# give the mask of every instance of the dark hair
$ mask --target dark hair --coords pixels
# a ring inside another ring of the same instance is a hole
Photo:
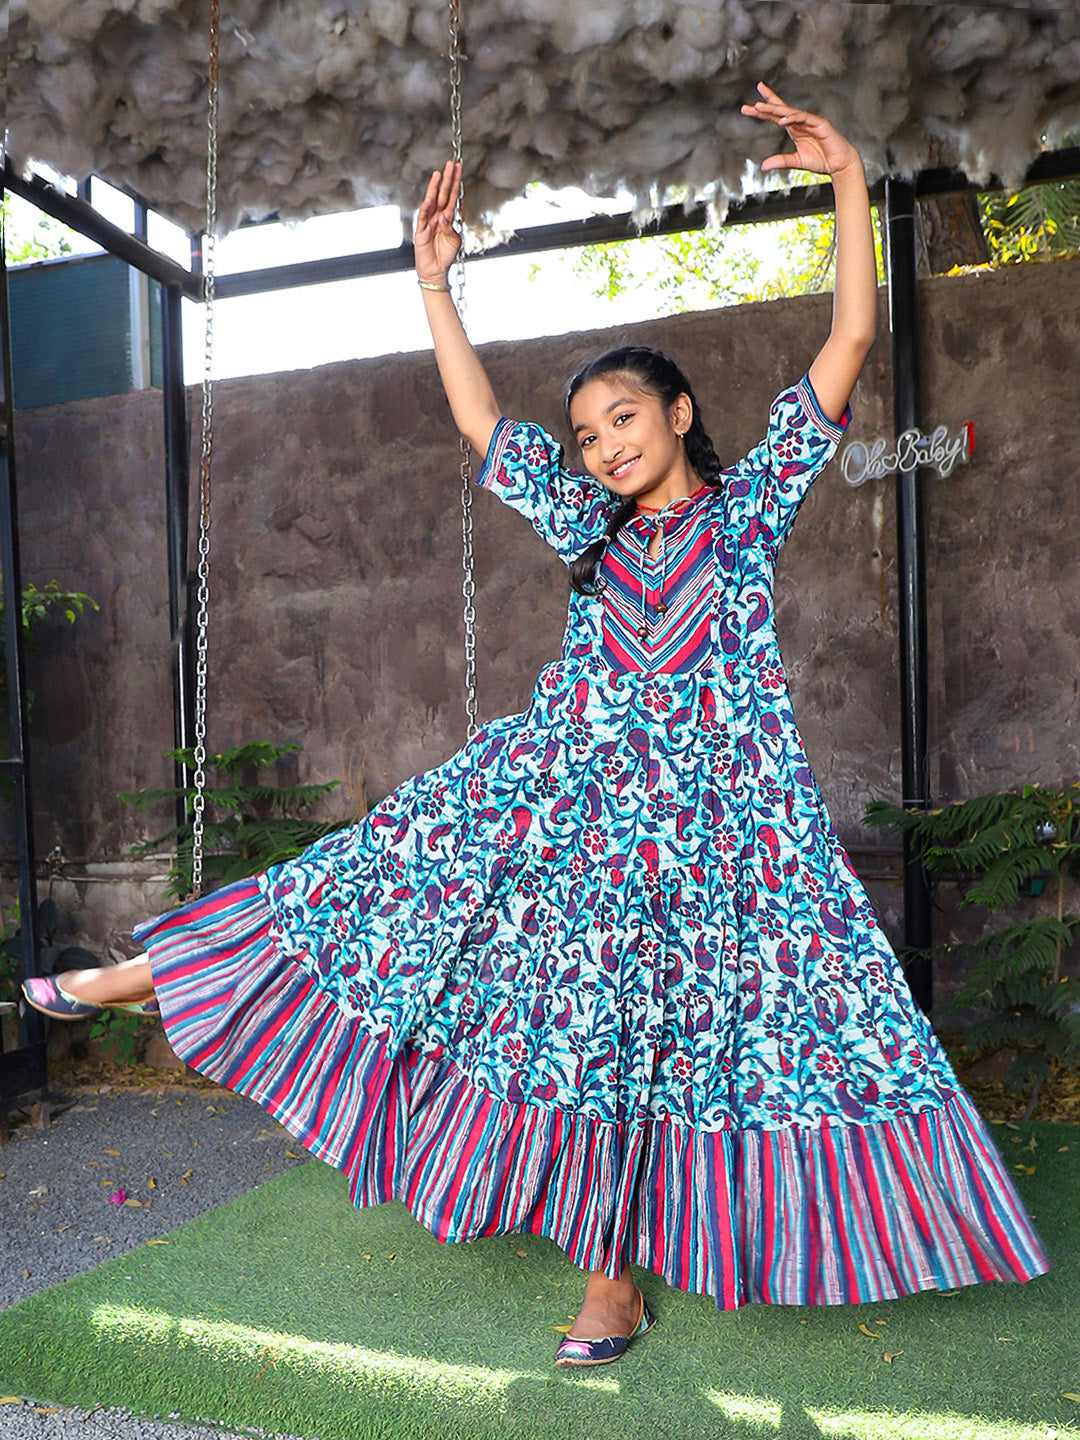
[[[715,485],[720,481],[721,465],[712,442],[704,428],[700,409],[688,379],[679,365],[665,353],[651,347],[628,345],[609,350],[592,359],[573,375],[567,385],[564,398],[564,408],[569,425],[571,403],[583,386],[592,380],[613,375],[624,375],[640,390],[653,395],[667,411],[680,394],[687,394],[692,406],[692,422],[684,437],[685,452],[692,468],[704,484]],[[628,496],[614,511],[608,523],[605,536],[588,547],[570,564],[571,587],[581,594],[597,593],[597,573],[606,548],[635,513],[636,499]]]

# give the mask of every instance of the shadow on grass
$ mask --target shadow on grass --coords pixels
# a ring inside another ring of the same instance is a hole
[[[829,1437],[839,1440],[1045,1440],[1049,1429],[1073,1434],[1080,1410],[1063,1392],[1080,1392],[1080,1360],[1075,1313],[1080,1257],[1073,1197],[1080,1192],[1080,1130],[1033,1125],[1020,1138],[1036,1137],[1035,1174],[1022,1176],[1026,1196],[1059,1268],[1027,1286],[987,1286],[852,1308],[754,1308],[719,1314],[710,1300],[673,1291],[653,1275],[639,1277],[661,1323],[616,1366],[560,1373],[551,1364],[559,1326],[568,1323],[580,1295],[580,1276],[549,1241],[513,1236],[442,1248],[397,1205],[359,1213],[348,1206],[342,1179],[319,1165],[304,1166],[172,1234],[167,1245],[144,1247],[0,1314],[0,1387],[64,1403],[124,1405],[138,1411],[337,1440],[472,1440],[503,1435],[535,1440]]]

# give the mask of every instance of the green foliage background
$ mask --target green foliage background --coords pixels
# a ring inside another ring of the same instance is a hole
[[[208,756],[204,840],[204,892],[261,872],[270,866],[297,855],[321,838],[349,821],[317,819],[308,813],[318,800],[340,786],[340,781],[305,784],[278,784],[265,775],[285,757],[300,750],[297,744],[278,746],[257,740]],[[122,792],[120,798],[139,810],[183,798],[189,820],[134,848],[135,856],[144,856],[166,847],[175,852],[167,894],[185,898],[192,890],[193,787]],[[192,749],[167,752],[194,772],[195,760]]]
[[[1077,972],[1076,947],[1080,937],[1080,915],[1066,911],[1067,888],[1080,880],[1080,783],[1058,792],[1037,786],[979,796],[927,813],[880,802],[870,805],[865,816],[867,823],[913,837],[928,870],[938,877],[954,880],[961,889],[960,908],[981,907],[988,913],[985,930],[976,941],[933,946],[930,956],[954,958],[970,969],[968,978],[950,1008],[977,1007],[981,1016],[964,1035],[967,1046],[976,1053],[1009,1048],[1016,1053],[1006,1077],[1006,1086],[1029,1097],[1028,1118],[1033,1113],[1042,1087],[1056,1065],[1070,1068],[1080,1065],[1080,976]],[[988,915],[1019,904],[1036,906],[1039,913],[994,927]]]

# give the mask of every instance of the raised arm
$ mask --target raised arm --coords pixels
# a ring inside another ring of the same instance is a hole
[[[415,266],[434,343],[436,360],[455,423],[479,455],[484,455],[501,411],[484,368],[465,333],[452,298],[447,276],[461,245],[460,237],[454,228],[454,215],[461,183],[461,164],[448,161],[442,171],[433,172],[418,212],[414,236]]]
[[[875,336],[877,312],[877,276],[874,241],[864,169],[859,153],[825,118],[788,106],[764,84],[757,86],[763,99],[743,107],[741,113],[770,121],[786,129],[796,152],[770,155],[762,164],[762,170],[799,169],[830,175],[835,192],[836,266],[832,324],[828,338],[809,369],[810,380],[825,416],[834,421],[841,420],[856,380]]]

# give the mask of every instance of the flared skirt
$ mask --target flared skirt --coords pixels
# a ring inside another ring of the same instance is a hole
[[[832,829],[782,708],[748,723],[709,674],[612,677],[553,665],[543,673],[528,712],[489,724],[452,760],[401,787],[358,826],[329,837],[299,859],[142,926],[170,1041],[189,1064],[268,1108],[310,1151],[345,1172],[356,1204],[399,1198],[442,1241],[513,1232],[548,1235],[580,1266],[616,1275],[632,1261],[729,1309],[747,1303],[850,1303],[992,1279],[1027,1279],[1047,1269],[1047,1258],[991,1140],[919,1011]]]

